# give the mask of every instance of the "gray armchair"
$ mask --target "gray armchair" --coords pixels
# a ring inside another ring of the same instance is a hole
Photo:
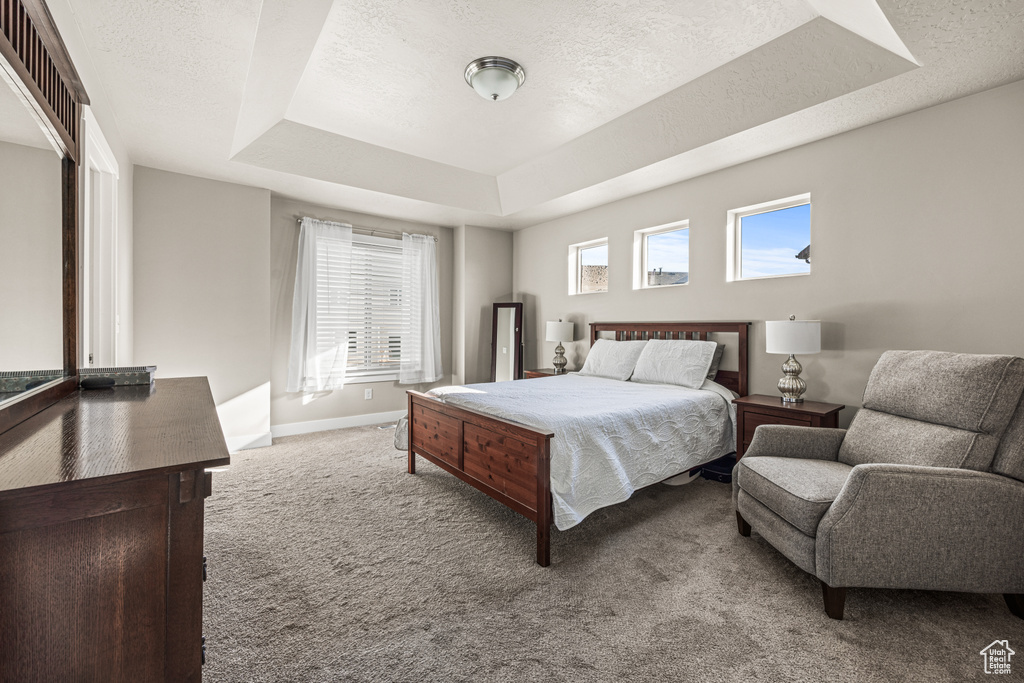
[[[890,351],[883,354],[870,375],[862,407],[847,430],[768,425],[759,426],[750,445],[734,471],[733,493],[740,535],[749,536],[752,528],[796,565],[820,579],[827,615],[841,620],[847,587],[902,588],[1003,594],[1011,613],[1024,619],[1024,367],[1024,359],[1010,356],[960,354],[926,351]]]

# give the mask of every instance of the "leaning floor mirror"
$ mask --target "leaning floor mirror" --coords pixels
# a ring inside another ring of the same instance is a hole
[[[494,303],[493,308],[491,354],[491,381],[507,381],[523,378],[523,303]]]

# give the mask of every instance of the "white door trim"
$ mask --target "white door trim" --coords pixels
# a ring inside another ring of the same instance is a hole
[[[82,357],[79,362],[81,367],[90,367],[89,356],[95,354],[96,362],[92,366],[117,365],[119,357],[117,342],[119,336],[118,293],[118,235],[117,196],[119,169],[116,158],[90,108],[86,105],[83,109],[83,153],[81,198],[80,271],[80,308],[79,335]]]

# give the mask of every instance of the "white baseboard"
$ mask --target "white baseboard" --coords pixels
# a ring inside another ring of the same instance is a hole
[[[283,424],[271,426],[271,433],[274,438],[297,435],[330,430],[369,425],[395,421],[407,414],[405,410],[383,412],[327,419],[321,420]]]
[[[272,431],[261,434],[226,437],[226,441],[229,452],[233,453],[242,450],[265,447],[272,445]]]

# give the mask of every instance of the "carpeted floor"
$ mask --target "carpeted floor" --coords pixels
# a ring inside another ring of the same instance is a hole
[[[207,501],[206,551],[210,568],[204,603],[208,682],[313,681],[960,681],[985,679],[980,650],[997,638],[1024,652],[1024,622],[1011,617],[1000,596],[858,589],[849,590],[845,621],[832,621],[823,613],[818,580],[799,570],[758,537],[738,536],[728,486],[702,480],[677,488],[658,485],[637,493],[629,502],[597,512],[569,532],[553,531],[551,568],[534,564],[535,532],[531,523],[421,459],[415,477],[405,473],[405,454],[392,448],[393,430],[365,427],[278,439],[272,447],[235,454],[229,470],[214,474],[214,496]],[[1024,653],[1019,665],[1007,680],[1024,677]]]

